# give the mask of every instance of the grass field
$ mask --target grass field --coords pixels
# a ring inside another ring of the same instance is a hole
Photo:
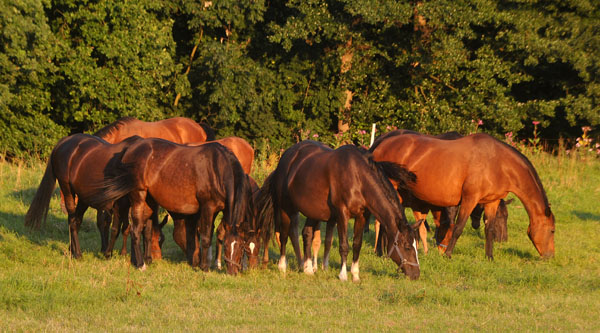
[[[128,257],[115,256],[108,261],[99,254],[99,234],[95,225],[95,211],[88,210],[81,232],[83,260],[71,260],[68,254],[68,229],[56,195],[53,199],[47,223],[39,232],[27,230],[23,225],[24,215],[41,179],[45,164],[27,166],[0,162],[0,330],[9,331],[278,331],[285,329],[304,331],[481,331],[600,331],[599,311],[600,307],[600,159],[582,160],[538,154],[531,158],[544,184],[556,218],[556,257],[542,261],[526,235],[528,216],[519,201],[509,206],[509,242],[495,245],[495,260],[489,261],[485,258],[483,230],[474,230],[467,225],[450,261],[433,250],[426,256],[420,254],[421,278],[413,282],[398,274],[393,261],[373,255],[373,232],[366,234],[361,257],[361,283],[339,282],[339,255],[336,237],[329,270],[310,276],[299,273],[292,249],[288,248],[289,270],[284,276],[276,268],[277,252],[271,247],[271,263],[267,269],[248,271],[234,278],[216,270],[207,273],[191,269],[170,236],[172,225],[168,225],[162,261],[156,262],[143,272],[130,268]],[[264,179],[264,160],[258,160],[256,179]]]

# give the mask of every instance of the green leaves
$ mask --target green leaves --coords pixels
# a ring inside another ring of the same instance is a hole
[[[475,130],[474,122],[484,121],[478,129],[501,137],[508,131],[527,137],[532,131],[531,120],[540,120],[539,137],[578,136],[580,126],[600,124],[600,23],[600,9],[591,0],[509,1],[394,1],[390,0],[290,1],[180,1],[146,0],[140,1],[8,0],[0,5],[0,128],[3,139],[0,148],[15,156],[31,149],[45,155],[60,136],[75,132],[92,131],[122,116],[133,116],[147,120],[183,115],[207,122],[218,130],[219,136],[236,135],[257,141],[268,138],[273,145],[287,146],[309,131],[327,142],[337,142],[333,135],[347,126],[356,143],[363,139],[357,133],[378,122],[380,128],[388,125],[434,133],[455,130],[465,134]]]

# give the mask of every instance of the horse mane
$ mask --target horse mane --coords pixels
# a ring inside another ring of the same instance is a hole
[[[133,117],[124,117],[115,121],[99,130],[92,135],[102,138],[103,138],[119,130],[121,127],[126,125],[131,122],[139,120]]]
[[[373,158],[372,152],[361,147],[358,147],[358,149],[370,168],[375,172],[379,181],[383,185],[384,193],[389,202],[390,202],[398,208],[403,224],[398,223],[398,228],[409,226],[403,212],[402,205],[399,200],[397,192],[389,180],[389,178],[393,179],[398,182],[398,186],[408,191],[407,183],[412,182],[416,182],[416,175],[404,168],[404,166],[391,162],[384,161],[380,162],[375,161]]]
[[[527,157],[514,147],[500,140],[493,138],[502,144],[516,154],[527,166],[530,172],[533,176],[537,184],[541,191],[545,206],[545,214],[548,218],[551,214],[551,211],[549,202],[545,190],[537,172],[535,168],[531,162]]]
[[[233,205],[231,212],[230,221],[227,221],[230,225],[236,229],[242,225],[244,221],[250,224],[249,229],[243,231],[251,232],[255,232],[256,228],[254,224],[254,213],[252,189],[249,180],[236,156],[226,147],[216,142],[215,145],[222,152],[228,163],[231,166],[233,174],[233,179],[229,177],[225,177],[226,180],[233,180],[234,191],[233,198]]]

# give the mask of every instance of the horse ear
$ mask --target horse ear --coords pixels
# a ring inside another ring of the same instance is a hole
[[[415,223],[411,225],[411,227],[413,230],[414,231],[418,231],[420,227],[425,221],[425,219],[421,219],[419,220]]]
[[[550,206],[550,205],[549,203],[545,210],[545,215],[548,217],[550,217],[552,214]]]

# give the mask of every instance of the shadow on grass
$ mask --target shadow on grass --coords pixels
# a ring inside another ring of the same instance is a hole
[[[535,258],[531,253],[531,252],[521,250],[516,248],[510,247],[509,248],[505,248],[501,250],[501,251],[513,256],[517,257],[521,259],[528,259],[530,260]]]
[[[575,210],[571,212],[578,218],[587,222],[596,222],[596,223],[600,222],[600,215],[587,212],[577,211]]]

